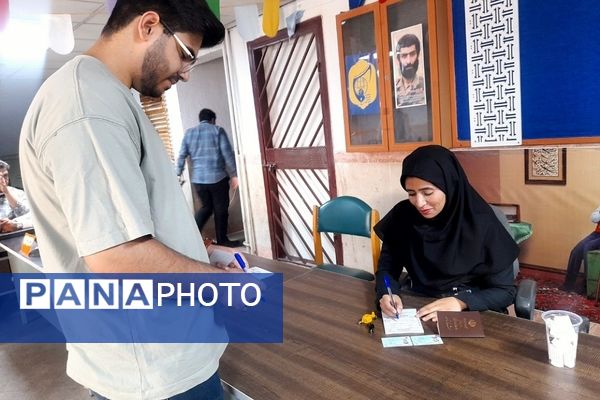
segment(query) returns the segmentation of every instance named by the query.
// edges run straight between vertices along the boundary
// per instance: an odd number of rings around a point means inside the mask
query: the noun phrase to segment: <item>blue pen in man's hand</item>
[[[234,253],[234,256],[236,260],[244,272],[246,272],[246,265],[242,256],[238,253]],[[265,299],[264,294],[261,298],[261,302],[266,302],[266,297]],[[261,289],[264,289],[264,287],[260,282],[259,284],[261,287]]]
[[[384,276],[384,281],[388,294],[390,297],[391,303],[394,308],[396,311],[396,318],[399,319],[399,314],[397,310],[397,306],[394,299],[393,295],[388,278],[387,276]]]
[[[234,253],[234,256],[236,260],[240,266],[243,271],[247,270],[246,269],[246,266],[244,261],[242,257],[239,253]]]

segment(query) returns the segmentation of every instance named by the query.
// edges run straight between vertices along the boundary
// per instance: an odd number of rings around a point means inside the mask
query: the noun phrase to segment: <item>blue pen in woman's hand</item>
[[[399,317],[399,313],[398,312],[396,303],[394,299],[393,295],[388,278],[387,276],[384,276],[384,281],[388,294],[390,297],[391,303],[394,308],[396,311],[396,319],[400,318]]]
[[[234,253],[234,256],[239,265],[244,272],[245,272],[246,268],[246,266],[242,256],[238,253]]]

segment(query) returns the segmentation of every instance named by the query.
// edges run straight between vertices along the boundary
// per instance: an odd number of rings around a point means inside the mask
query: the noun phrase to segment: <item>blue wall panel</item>
[[[519,15],[523,139],[572,138],[600,135],[600,2],[593,0],[566,1],[562,0],[519,0]],[[452,0],[458,131],[459,140],[470,140],[466,53],[464,0]]]

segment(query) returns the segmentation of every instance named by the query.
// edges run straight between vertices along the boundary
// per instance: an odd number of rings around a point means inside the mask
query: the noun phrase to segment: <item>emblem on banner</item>
[[[366,108],[377,99],[377,76],[376,67],[371,63],[363,59],[359,59],[348,71],[348,79],[347,79],[349,86],[348,90],[351,103],[364,110]]]

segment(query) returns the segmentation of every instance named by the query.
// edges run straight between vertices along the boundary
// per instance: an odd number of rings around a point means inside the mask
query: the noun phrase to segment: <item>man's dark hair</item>
[[[396,50],[397,55],[399,53],[401,48],[405,48],[410,47],[414,45],[418,56],[419,54],[420,56],[420,42],[417,36],[413,34],[404,34],[397,43]]]
[[[216,119],[216,115],[214,111],[204,108],[206,109],[202,109],[199,114],[199,120],[200,122],[205,121],[211,121],[214,119]]]
[[[212,47],[223,40],[225,32],[224,26],[209,8],[205,0],[118,0],[107,22],[102,31],[102,36],[109,36],[124,28],[136,17],[148,11],[156,11],[164,23],[175,32],[185,32],[202,36],[202,48]],[[170,33],[165,30],[166,35]]]

